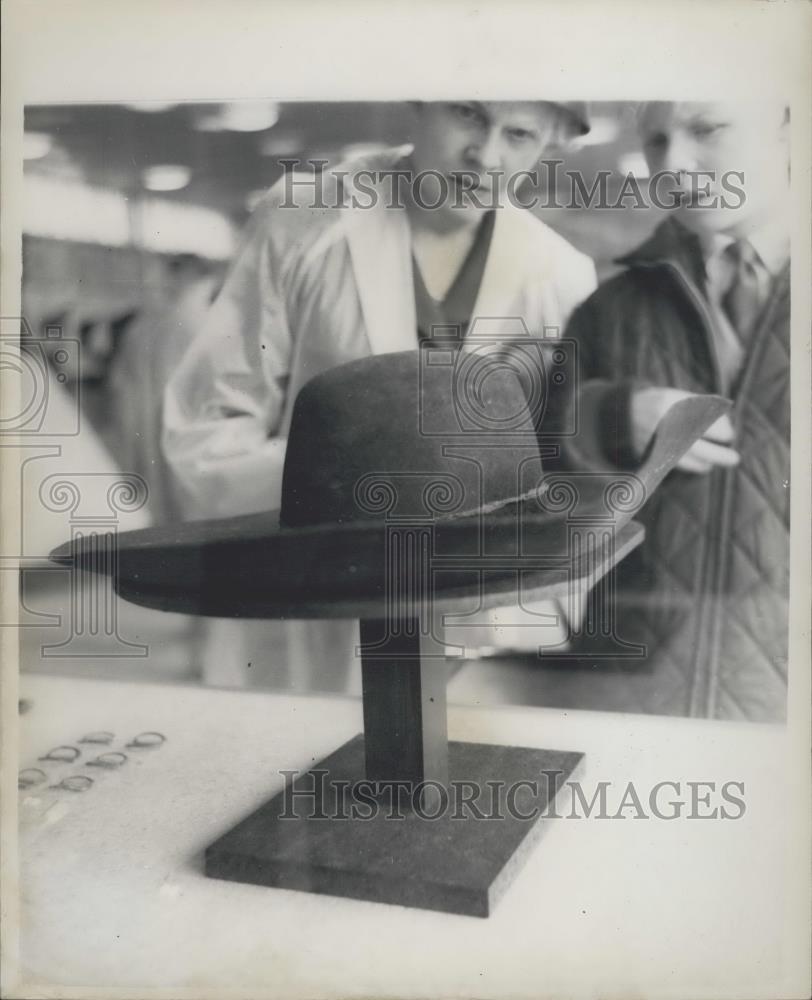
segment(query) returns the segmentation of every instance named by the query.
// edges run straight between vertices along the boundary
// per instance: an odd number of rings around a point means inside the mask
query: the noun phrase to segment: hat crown
[[[369,357],[334,368],[312,379],[301,390],[294,406],[284,469],[280,523],[288,528],[387,519],[430,519],[475,511],[488,504],[511,500],[537,485],[542,470],[535,428],[522,383],[510,366],[493,359],[448,350],[434,354],[421,350]]]

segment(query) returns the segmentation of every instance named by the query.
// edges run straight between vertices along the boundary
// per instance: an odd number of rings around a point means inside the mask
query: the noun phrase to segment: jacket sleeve
[[[279,504],[286,440],[277,436],[283,413],[292,347],[285,300],[283,267],[286,256],[270,239],[278,212],[271,197],[254,213],[245,239],[220,293],[208,313],[202,327],[168,383],[164,398],[163,450],[179,487],[185,515],[191,518],[221,517],[272,509]]]
[[[575,310],[567,327],[565,337],[575,342],[578,374],[577,390],[568,402],[575,410],[569,423],[576,431],[561,443],[561,465],[570,469],[605,471],[620,469],[631,470],[639,467],[641,459],[634,447],[631,429],[630,410],[632,392],[643,383],[620,376],[613,368],[610,346],[607,342],[611,320],[602,313],[600,289]]]

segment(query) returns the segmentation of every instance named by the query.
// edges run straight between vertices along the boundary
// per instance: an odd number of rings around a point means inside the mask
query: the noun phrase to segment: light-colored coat
[[[164,449],[187,499],[190,517],[216,517],[272,509],[279,505],[284,452],[293,403],[302,384],[325,370],[359,357],[416,348],[417,340],[409,223],[405,210],[386,206],[386,183],[376,189],[380,196],[374,207],[312,208],[305,203],[313,192],[311,176],[308,185],[297,177],[295,187],[280,180],[257,208],[240,251],[202,330],[169,383],[165,400]],[[593,262],[524,209],[507,205],[498,210],[486,265],[473,316],[523,319],[532,336],[541,336],[545,327],[563,328],[573,308],[589,295],[596,285]],[[373,170],[391,168],[404,153],[401,148],[351,164]],[[322,201],[329,206],[337,200],[335,174],[323,180]],[[291,192],[300,202],[290,205]]]
[[[417,348],[410,228],[406,211],[386,204],[391,182],[383,180],[371,187],[367,172],[364,192],[353,183],[359,169],[379,173],[395,166],[408,150],[404,146],[354,161],[323,175],[316,199],[313,175],[280,179],[256,209],[230,273],[199,334],[168,385],[164,403],[164,451],[177,479],[189,518],[223,517],[279,507],[286,438],[296,395],[304,383],[324,370],[364,356]],[[472,317],[513,321],[520,316],[533,337],[563,329],[571,312],[597,286],[593,262],[524,209],[506,204],[497,211],[491,245]],[[279,654],[307,658],[306,648],[317,640],[322,658],[325,647],[315,623],[286,623],[288,633]],[[331,623],[333,653],[346,640],[348,623]],[[476,635],[477,643],[500,644],[499,638]],[[300,632],[305,628],[313,639],[302,647]],[[291,629],[298,634],[291,646]]]

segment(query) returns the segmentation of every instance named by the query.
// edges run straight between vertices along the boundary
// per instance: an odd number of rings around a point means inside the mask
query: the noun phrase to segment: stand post
[[[423,636],[418,618],[404,619],[362,619],[360,625],[362,653],[362,682],[366,775],[367,780],[383,782],[406,782],[416,785],[426,781],[435,781],[445,785],[448,779],[448,755],[445,666],[442,660],[424,656],[431,637]]]

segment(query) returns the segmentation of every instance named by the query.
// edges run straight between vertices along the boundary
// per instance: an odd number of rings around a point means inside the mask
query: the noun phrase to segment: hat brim
[[[393,595],[403,574],[395,561],[393,533],[420,527],[371,520],[290,528],[280,525],[277,511],[211,521],[190,522],[108,536],[117,553],[114,560],[98,560],[99,539],[83,538],[66,543],[51,554],[53,561],[98,572],[98,566],[116,566],[114,586],[125,599],[164,610],[222,617],[277,617],[308,618],[380,616],[391,612]],[[423,560],[430,579],[424,595],[446,606],[479,597],[483,607],[500,604],[521,588],[522,599],[561,593],[576,578],[590,575],[597,562],[604,564],[630,549],[641,540],[641,529],[628,523],[690,445],[730,406],[720,397],[691,397],[673,406],[660,423],[649,458],[633,477],[638,488],[614,506],[607,506],[607,488],[612,479],[623,484],[625,475],[615,470],[584,473],[577,483],[577,512],[571,494],[541,501],[536,493],[468,514],[440,517],[429,523],[430,541]],[[592,541],[582,531],[581,542],[572,543],[571,525],[592,526]]]
[[[180,587],[160,582],[154,583],[119,575],[115,588],[121,597],[135,604],[159,610],[196,615],[253,619],[312,619],[382,617],[395,606],[384,579],[379,581],[369,593],[352,592],[333,583],[321,598],[309,585],[300,593],[291,590],[281,595],[252,578],[239,577],[225,584],[209,575],[197,586]],[[506,565],[479,570],[457,570],[451,575],[440,569],[430,588],[421,597],[436,609],[445,612],[472,612],[566,596],[577,581],[589,581],[590,587],[643,541],[643,527],[633,521],[626,524],[615,534],[611,543],[600,550],[590,549],[569,557],[523,558],[524,566]],[[556,561],[558,566],[540,565]],[[401,607],[415,607],[404,601]]]
[[[491,590],[515,575],[516,564],[529,570],[566,568],[567,554],[566,512],[542,514],[535,496],[503,504],[498,510],[437,519],[425,524],[371,520],[290,528],[280,524],[279,511],[126,532],[109,538],[116,548],[116,589],[135,603],[160,601],[164,609],[219,616],[262,617],[281,615],[332,617],[334,604],[368,608],[384,602],[399,577],[406,578],[405,562],[418,566],[408,537],[427,529],[430,535],[428,562],[433,588],[457,595],[469,595],[484,574]],[[97,541],[82,538],[58,548],[50,557],[55,561],[92,570],[97,563]],[[390,566],[396,577],[387,581]],[[305,615],[307,606],[318,610]]]

